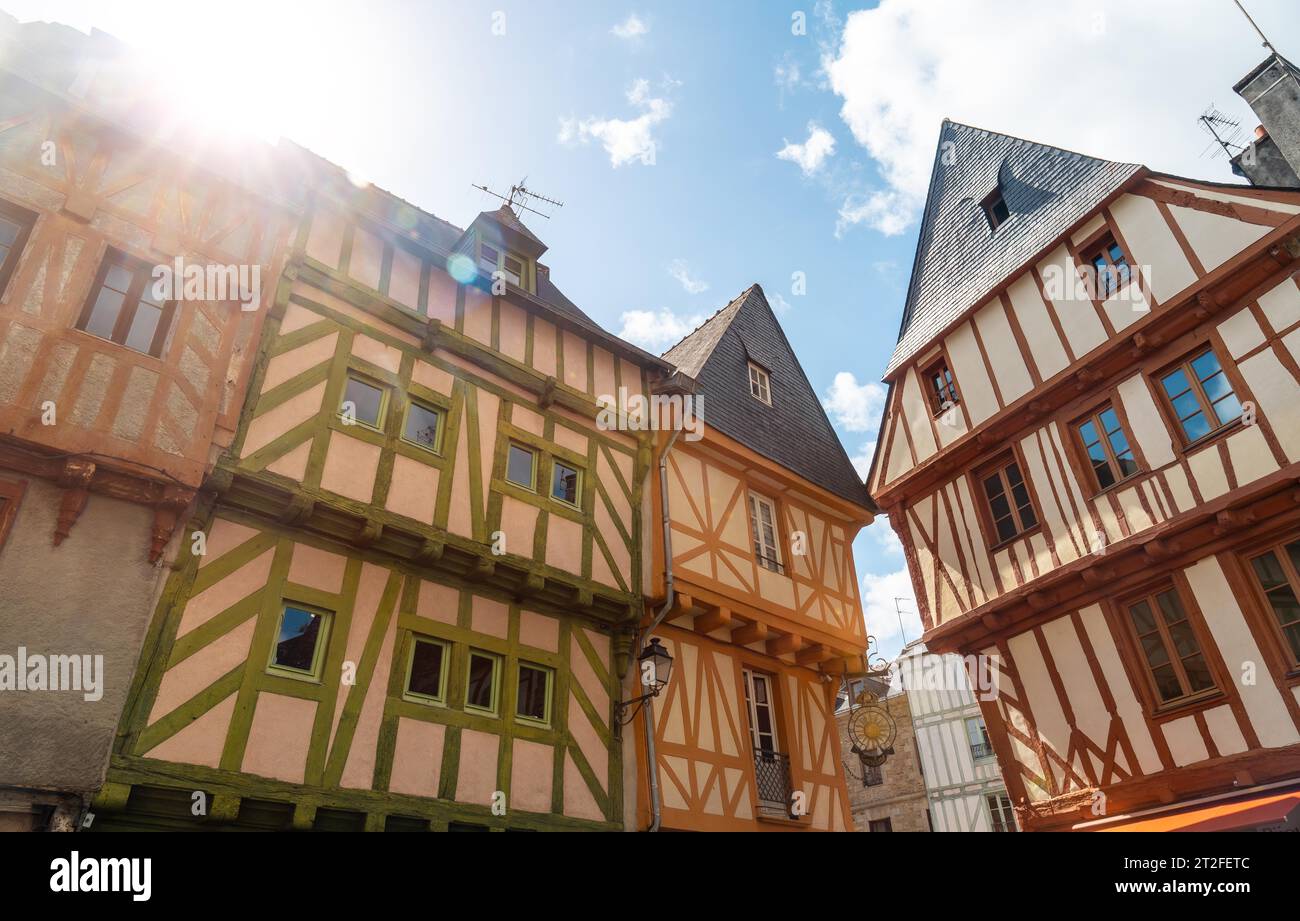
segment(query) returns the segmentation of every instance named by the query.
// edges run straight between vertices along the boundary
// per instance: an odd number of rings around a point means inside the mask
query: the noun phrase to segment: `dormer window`
[[[981,205],[991,230],[995,230],[1009,218],[1010,213],[1000,185],[983,200]]]
[[[481,241],[479,245],[479,269],[490,279],[499,271],[504,279],[514,286],[530,290],[532,286],[529,282],[528,261],[515,253]]]
[[[770,379],[768,372],[759,366],[751,362],[748,366],[750,391],[752,396],[767,405],[771,405]]]

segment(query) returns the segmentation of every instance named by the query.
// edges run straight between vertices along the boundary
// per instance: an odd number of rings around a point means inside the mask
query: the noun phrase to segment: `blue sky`
[[[526,175],[529,186],[566,204],[551,219],[528,222],[550,248],[546,258],[556,283],[597,322],[659,352],[754,281],[763,285],[850,455],[863,460],[874,441],[884,391],[877,384],[897,334],[925,184],[942,116],[1184,175],[1232,181],[1223,160],[1211,157],[1196,118],[1211,101],[1253,130],[1249,112],[1229,89],[1264,53],[1230,0],[1205,0],[1197,17],[1172,0],[1023,3],[1006,0],[897,0],[860,4],[748,2],[431,2],[305,3],[233,0],[220,4],[54,0],[0,0],[0,7],[22,20],[43,19],[105,31],[157,58],[160,82],[194,118],[291,139],[461,227],[494,202],[471,184],[503,189]],[[896,542],[883,521],[860,536],[856,549],[870,629],[888,656],[900,646],[893,596],[912,594]],[[1300,22],[1281,0],[1257,0],[1248,4],[1281,52],[1300,56]],[[802,297],[791,286],[795,272],[807,280]],[[907,616],[908,639],[920,633],[915,615]]]

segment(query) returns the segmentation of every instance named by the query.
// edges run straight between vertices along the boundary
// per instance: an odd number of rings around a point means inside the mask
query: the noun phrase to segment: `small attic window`
[[[992,230],[995,230],[1009,218],[1010,213],[1000,185],[981,202],[981,207]]]
[[[500,270],[504,279],[515,286],[531,291],[530,274],[528,270],[528,261],[516,253],[499,248],[484,241],[479,242],[479,268],[490,278]]]
[[[752,396],[767,405],[771,406],[770,378],[767,371],[754,363],[750,362],[748,367],[750,391]]]

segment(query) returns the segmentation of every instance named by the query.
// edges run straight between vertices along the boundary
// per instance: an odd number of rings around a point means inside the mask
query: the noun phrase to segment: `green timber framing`
[[[593,421],[601,408],[593,399],[462,334],[465,286],[457,286],[456,329],[417,313],[303,254],[308,224],[304,222],[264,332],[235,444],[206,481],[202,501],[185,534],[209,530],[218,517],[258,530],[259,538],[202,568],[184,540],[149,631],[112,754],[108,781],[94,804],[109,826],[142,821],[131,815],[136,800],[187,796],[174,819],[154,816],[146,824],[194,826],[188,808],[190,790],[208,792],[210,826],[239,828],[240,802],[292,810],[291,828],[312,828],[316,814],[357,816],[366,829],[382,830],[391,816],[439,831],[462,822],[485,828],[622,828],[622,750],[607,728],[643,606],[638,584],[628,584],[593,521],[597,501],[603,503],[632,559],[626,573],[639,576],[642,492],[652,452],[649,435],[637,435],[634,447],[591,430],[585,457],[550,442],[561,409]],[[434,708],[402,698],[403,668],[391,670],[370,791],[337,785],[348,751],[327,752],[345,644],[331,642],[320,685],[269,674],[264,667],[281,606],[289,598],[333,610],[332,635],[346,636],[362,562],[381,564],[391,573],[353,685],[341,703],[340,728],[354,725],[373,670],[382,625],[395,617],[398,633],[393,662],[402,662],[414,634],[430,636],[452,645],[448,707]],[[476,389],[488,390],[502,401],[490,484],[482,482],[478,438],[467,438],[472,538],[447,531],[452,476],[441,476],[432,526],[383,509],[396,455],[406,456],[450,473],[460,425],[477,428]],[[500,736],[497,788],[510,795],[511,742],[516,737],[555,746],[552,813],[493,814],[488,806],[454,801],[460,733],[468,727]],[[350,369],[390,388],[381,431],[346,425],[347,434],[382,449],[371,503],[357,502],[319,488],[329,433],[345,427],[336,410]],[[260,690],[318,701],[304,784],[283,782],[238,771]],[[247,660],[152,726],[146,725],[165,671],[252,618],[257,623]],[[437,799],[387,792],[399,718],[442,723],[447,727]],[[186,603],[226,569],[260,548],[275,551],[267,585],[178,640],[175,634]],[[513,438],[583,468],[581,504],[575,509],[504,482],[505,455]],[[238,695],[218,768],[159,761],[142,754],[232,694]],[[348,557],[344,589],[338,597],[286,583],[288,545],[312,545]],[[472,645],[501,657],[505,679],[498,717],[462,711],[467,648]],[[326,390],[319,413],[241,458],[248,427],[260,414],[323,382]],[[552,724],[547,728],[514,719],[514,674],[520,660],[553,668]],[[540,507],[532,556],[493,553],[490,538],[500,523],[503,494]],[[268,364],[276,355],[338,333],[330,360],[261,394]],[[582,571],[574,574],[543,563],[548,516],[561,515],[583,525]],[[402,440],[403,410],[412,396],[442,412],[441,456]],[[608,783],[603,789],[567,726],[570,693],[590,719],[609,758]],[[414,605],[421,579],[452,587],[462,598],[454,625],[417,616]],[[565,753],[573,758],[605,822],[562,816]],[[509,606],[509,634],[504,640],[468,629],[473,594],[492,597]],[[527,647],[519,642],[520,607],[559,619],[558,653]],[[361,361],[350,349],[357,333],[403,352],[397,374]],[[313,438],[305,482],[267,471],[268,463]],[[416,357],[452,375],[450,399],[410,380]],[[578,648],[609,696],[595,701],[571,677],[571,653]],[[542,439],[509,425],[516,401],[546,419]],[[290,302],[319,314],[322,319],[280,336],[280,326]],[[436,349],[466,361],[536,397],[536,402],[434,354]],[[592,554],[602,553],[619,583],[615,588],[592,579]],[[301,293],[304,285],[326,292],[358,311],[343,313]],[[611,636],[610,667],[602,664],[589,638],[591,629]],[[628,503],[632,520],[621,524],[610,500],[615,489]],[[528,357],[532,359],[534,306],[525,291]],[[365,321],[364,313],[420,343],[418,347]],[[592,385],[591,334],[575,322],[573,331],[588,338],[588,383]],[[500,299],[493,297],[493,344],[497,342]],[[630,459],[633,476],[621,474],[615,452]],[[563,347],[557,334],[557,367],[562,377]],[[646,393],[650,376],[643,363],[639,384]],[[422,306],[428,289],[428,262],[420,289]],[[596,475],[602,457],[613,477]]]

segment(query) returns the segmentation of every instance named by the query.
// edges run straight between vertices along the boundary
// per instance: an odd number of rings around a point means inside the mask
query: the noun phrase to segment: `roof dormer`
[[[458,253],[468,258],[477,280],[488,285],[498,276],[510,284],[530,293],[537,292],[537,260],[547,249],[546,245],[523,224],[509,207],[503,206],[495,211],[480,213],[464,234],[457,246]],[[469,265],[465,265],[465,274],[469,276]]]

